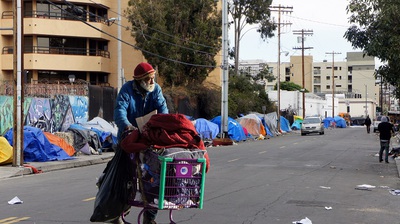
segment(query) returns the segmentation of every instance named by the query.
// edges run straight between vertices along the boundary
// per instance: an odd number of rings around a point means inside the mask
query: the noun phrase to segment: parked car
[[[324,127],[323,120],[319,117],[306,117],[303,121],[301,128],[301,135],[303,136],[307,134],[315,133],[319,133],[321,135],[325,134],[324,133]]]
[[[351,117],[351,126],[363,126],[365,122],[365,118],[363,117]]]
[[[378,126],[380,122],[381,124],[381,118],[384,116],[377,116],[376,119],[373,120],[373,131],[374,133],[378,131]]]

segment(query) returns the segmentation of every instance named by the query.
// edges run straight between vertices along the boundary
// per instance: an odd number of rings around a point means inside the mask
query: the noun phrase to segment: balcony
[[[33,46],[31,47],[25,48],[24,55],[24,69],[31,70],[67,70],[110,73],[110,55],[108,51],[94,49],[90,50],[79,48],[66,48],[44,47]],[[3,47],[1,58],[2,66],[2,70],[13,70],[13,47]]]
[[[111,33],[118,26],[109,26],[106,19],[99,17],[91,18],[87,21],[83,22],[75,18],[68,17],[65,13],[57,13],[49,14],[45,12],[34,11],[30,12],[25,12],[24,23],[24,35],[46,35],[53,36],[55,35],[69,37],[80,37],[104,39],[109,39],[109,36],[99,31],[100,29],[106,33]],[[2,13],[1,26],[4,27],[13,27],[12,12],[5,11]],[[13,35],[13,31],[2,31],[1,35]]]

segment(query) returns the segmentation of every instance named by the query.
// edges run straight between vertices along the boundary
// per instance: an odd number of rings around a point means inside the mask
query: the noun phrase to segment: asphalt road
[[[379,147],[378,137],[374,134],[367,134],[364,128],[348,128],[344,129],[325,130],[325,135],[314,135],[300,136],[300,132],[266,140],[252,141],[228,147],[214,147],[208,149],[211,160],[211,168],[206,178],[204,209],[189,209],[172,212],[177,223],[227,223],[260,224],[291,224],[307,217],[315,224],[374,224],[378,223],[391,224],[400,223],[400,196],[391,195],[389,189],[400,189],[398,172],[393,159],[390,164],[380,163],[375,155]],[[96,165],[2,180],[0,184],[0,224],[23,223],[48,224],[61,223],[88,223],[93,210],[94,197],[97,191],[95,184],[97,178],[104,168],[105,164]],[[160,211],[157,220],[158,224],[168,223],[168,211]],[[135,223],[138,209],[133,207],[131,212],[127,217],[130,222]],[[10,205],[6,202],[17,196],[22,200],[23,204]],[[369,184],[376,187],[366,190],[356,189],[358,185]]]

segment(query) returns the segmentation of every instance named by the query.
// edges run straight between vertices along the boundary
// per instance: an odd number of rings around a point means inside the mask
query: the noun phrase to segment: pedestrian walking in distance
[[[365,120],[364,124],[366,127],[368,135],[370,133],[370,129],[371,123],[372,123],[370,118],[368,114]]]

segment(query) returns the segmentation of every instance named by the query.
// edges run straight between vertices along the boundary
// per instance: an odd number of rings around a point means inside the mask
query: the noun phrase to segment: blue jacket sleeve
[[[114,120],[119,130],[124,130],[126,126],[132,125],[131,124],[127,118],[128,108],[130,100],[130,96],[128,86],[124,85],[118,94],[115,107],[114,110]]]

